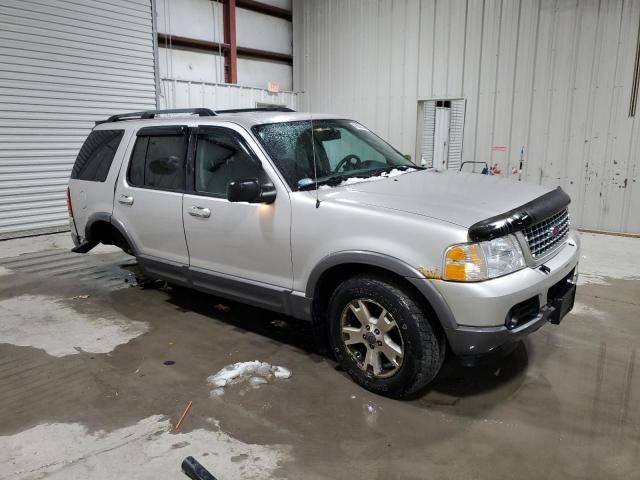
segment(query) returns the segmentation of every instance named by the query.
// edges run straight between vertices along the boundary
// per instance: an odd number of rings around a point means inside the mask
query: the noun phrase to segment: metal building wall
[[[282,105],[297,110],[297,94],[293,92],[284,92],[272,93],[265,89],[230,84],[186,81],[182,80],[161,79],[161,89],[160,104],[161,108],[181,108],[211,106],[220,110],[238,108],[250,108],[262,104],[271,104]]]
[[[197,82],[220,83],[225,82],[223,51],[214,49],[194,51],[172,45],[171,36],[218,43],[224,43],[223,18],[223,7],[221,1],[203,0],[155,0],[157,8],[157,26],[159,33],[164,34],[166,38],[159,43],[159,66],[161,79],[182,80]],[[288,55],[292,54],[292,27],[290,21],[237,7],[236,12],[236,36],[238,47],[245,47]],[[281,90],[292,91],[292,66],[286,63],[252,58],[238,57],[238,84],[258,88],[266,88],[269,82],[278,83]],[[291,10],[290,0],[268,1],[261,0],[261,3]]]
[[[417,136],[418,101],[436,98],[466,98],[463,160],[499,162],[505,175],[519,162],[521,148],[525,146],[524,180],[552,186],[561,185],[573,198],[571,210],[574,223],[585,228],[640,233],[640,118],[628,118],[635,52],[640,20],[640,0],[294,0],[294,89],[306,92],[299,102],[307,109],[327,111],[359,119],[406,153],[416,154],[420,140]]]
[[[151,5],[150,0],[1,0],[0,5],[0,238],[68,229],[65,191],[71,169],[79,148],[96,121],[115,113],[155,108],[156,101]]]

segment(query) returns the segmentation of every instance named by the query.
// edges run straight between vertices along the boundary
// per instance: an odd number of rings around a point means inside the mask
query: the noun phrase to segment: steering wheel
[[[339,161],[333,172],[339,172],[342,168],[343,171],[352,170],[359,168],[362,162],[358,156],[354,154],[349,154]]]

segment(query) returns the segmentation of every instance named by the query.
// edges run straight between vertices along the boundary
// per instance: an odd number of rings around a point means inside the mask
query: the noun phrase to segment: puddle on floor
[[[63,423],[43,424],[10,436],[0,436],[0,477],[20,479],[46,478],[50,480],[77,478],[130,478],[138,480],[153,480],[161,478],[185,478],[180,470],[181,461],[187,456],[193,456],[217,478],[234,479],[269,479],[289,455],[290,447],[279,445],[267,445],[247,444],[235,439],[218,428],[216,420],[210,419],[211,429],[198,429],[185,433],[172,433],[173,427],[168,419],[155,415],[141,420],[136,424],[109,432],[102,431],[90,432],[80,423]]]
[[[119,345],[126,343],[148,331],[148,323],[136,321],[125,318],[102,307],[99,313],[84,313],[68,304],[86,302],[89,298],[82,295],[64,300],[57,297],[42,295],[23,295],[0,300],[0,339],[5,343],[42,349],[50,355],[59,357],[83,352],[98,353],[108,353]]]

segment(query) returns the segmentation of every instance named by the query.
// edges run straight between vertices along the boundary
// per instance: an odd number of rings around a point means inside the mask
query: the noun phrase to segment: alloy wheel
[[[378,303],[370,299],[357,299],[348,303],[342,312],[340,326],[344,345],[360,369],[378,378],[387,378],[394,375],[402,366],[404,352],[403,341],[399,326],[388,311]]]

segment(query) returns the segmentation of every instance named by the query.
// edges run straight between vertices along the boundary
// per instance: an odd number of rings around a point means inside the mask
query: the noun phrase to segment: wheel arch
[[[313,299],[314,307],[314,317],[323,320],[321,312],[326,310],[330,296],[342,279],[348,278],[363,272],[370,272],[394,278],[400,285],[405,287],[433,312],[440,327],[445,330],[458,327],[454,317],[444,298],[431,282],[410,265],[400,259],[387,255],[369,251],[355,250],[335,253],[326,257],[316,265],[309,277],[306,289],[306,296]]]
[[[131,238],[123,224],[116,219],[111,214],[104,212],[96,212],[90,216],[85,225],[85,237],[89,243],[93,243],[97,245],[99,243],[116,245],[126,252],[132,255],[136,255],[137,251],[135,243]]]

